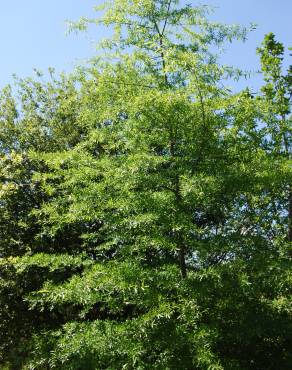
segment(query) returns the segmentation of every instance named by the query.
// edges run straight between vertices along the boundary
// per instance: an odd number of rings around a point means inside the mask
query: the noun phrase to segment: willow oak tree
[[[99,57],[87,71],[74,80],[69,100],[64,86],[45,95],[58,102],[50,112],[45,130],[47,138],[42,145],[30,147],[26,154],[33,167],[28,176],[32,189],[38,190],[37,202],[31,208],[29,197],[24,201],[28,226],[35,230],[29,240],[18,234],[20,242],[2,252],[1,269],[5,274],[0,297],[5,317],[3,332],[8,327],[11,334],[2,359],[13,369],[291,369],[291,281],[289,243],[289,186],[291,179],[288,153],[283,148],[284,136],[289,148],[291,77],[274,72],[281,67],[282,47],[272,39],[277,51],[266,40],[259,50],[267,80],[262,96],[252,97],[248,90],[232,96],[222,83],[224,78],[241,73],[219,64],[213,49],[236,38],[245,40],[247,29],[208,22],[206,7],[181,6],[174,0],[154,0],[132,1],[117,0],[105,3],[101,19],[83,20],[74,26],[84,30],[89,22],[111,26],[114,32],[112,39],[103,41],[102,46],[109,49],[104,57]],[[2,182],[1,206],[5,211],[13,209],[16,191],[7,175]],[[75,139],[69,143],[62,134],[55,134],[54,126],[69,131]],[[9,151],[3,153],[6,161],[18,161],[16,153]],[[34,114],[26,120],[35,128],[43,127],[40,120],[32,121]],[[16,179],[26,167],[20,163],[13,172]],[[55,138],[57,144],[50,149],[44,143]],[[17,145],[24,132],[18,132],[12,142]],[[38,98],[31,112],[36,113],[42,98]],[[21,116],[10,124],[14,133],[15,122],[23,122]],[[13,226],[13,213],[5,218]],[[21,315],[30,318],[23,322]],[[21,311],[14,309],[20,303]],[[28,192],[16,190],[26,196]]]

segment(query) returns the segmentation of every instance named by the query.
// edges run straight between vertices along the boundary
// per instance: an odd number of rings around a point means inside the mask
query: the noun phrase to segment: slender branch
[[[170,9],[172,1],[173,0],[169,0],[168,6],[167,9],[167,16],[166,16],[162,31],[161,33],[163,37],[166,28],[169,16]]]
[[[163,44],[163,40],[164,34],[166,27],[168,19],[169,12],[171,4],[172,1],[170,0],[168,4],[167,15],[167,16],[165,19],[162,31],[160,31],[159,27],[155,19],[153,19],[154,28],[155,28],[159,37],[160,55],[160,56],[162,60],[162,66],[165,82],[166,85],[168,85],[168,78],[166,72],[166,66],[165,57],[163,49],[164,45]]]
[[[196,82],[196,86],[198,91],[199,97],[201,108],[202,115],[203,125],[206,126],[206,117],[205,106],[201,89],[199,85],[199,83],[196,71],[193,69],[194,74]]]
[[[149,26],[137,23],[127,22],[114,22],[114,24],[124,26],[130,26],[128,27],[134,26],[136,27],[143,28],[151,30],[152,28],[149,24]]]
[[[112,84],[120,85],[125,86],[134,86],[147,88],[152,89],[156,88],[158,86],[147,85],[131,83],[127,83],[114,81],[107,81],[107,83]]]
[[[160,38],[162,35],[159,28],[159,27],[155,19],[153,19],[153,21],[154,27],[157,32]]]

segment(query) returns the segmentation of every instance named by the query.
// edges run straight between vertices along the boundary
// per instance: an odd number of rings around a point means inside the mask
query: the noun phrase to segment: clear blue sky
[[[77,64],[94,55],[95,51],[91,39],[103,37],[101,30],[96,29],[87,36],[83,34],[66,36],[66,19],[77,20],[81,15],[90,16],[94,14],[92,10],[93,6],[99,4],[102,0],[0,0],[0,40],[1,44],[0,73],[0,87],[12,81],[12,74],[15,73],[21,77],[33,75],[33,67],[44,71],[49,67],[53,67],[58,71],[69,71]],[[250,34],[249,39],[245,44],[238,43],[229,48],[223,62],[247,69],[258,69],[258,59],[255,55],[255,50],[262,40],[265,33],[274,32],[279,40],[287,46],[292,46],[292,0],[203,0],[199,3],[205,3],[219,7],[212,18],[228,23],[238,23],[246,25],[252,22],[258,23],[258,29]],[[258,81],[256,77],[250,84],[257,88]],[[188,0],[189,3],[197,4],[197,1]]]

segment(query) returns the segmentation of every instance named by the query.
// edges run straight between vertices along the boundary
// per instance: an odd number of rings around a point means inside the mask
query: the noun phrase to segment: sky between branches
[[[67,26],[65,20],[77,20],[81,15],[94,16],[92,9],[94,5],[100,4],[101,0],[15,0],[0,0],[0,43],[1,47],[0,70],[0,87],[10,83],[14,73],[21,77],[33,75],[33,67],[45,71],[51,66],[58,71],[69,71],[79,64],[85,63],[86,59],[96,55],[94,41],[105,36],[107,31],[103,29],[92,29],[88,34],[72,35],[66,36]],[[248,40],[245,44],[235,43],[227,49],[223,62],[243,69],[256,71],[259,65],[259,61],[254,49],[262,42],[265,33],[274,32],[277,39],[287,47],[292,45],[292,28],[291,24],[292,0],[208,0],[199,2],[218,7],[211,19],[228,23],[238,23],[244,25],[254,22],[258,24],[257,30],[251,33]],[[249,85],[256,91],[260,82],[260,77],[255,74],[250,82],[242,81],[236,86],[240,88]],[[186,2],[196,5],[198,1],[190,0]]]

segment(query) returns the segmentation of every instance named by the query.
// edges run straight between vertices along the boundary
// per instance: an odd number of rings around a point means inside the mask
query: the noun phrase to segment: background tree
[[[267,134],[269,138],[267,145],[267,149],[271,154],[275,160],[284,160],[291,165],[291,108],[292,86],[292,66],[290,65],[286,74],[283,74],[283,68],[282,64],[284,57],[284,45],[275,40],[275,35],[271,33],[266,35],[262,46],[257,51],[260,56],[265,83],[262,89],[265,101],[269,104],[269,116],[266,121],[267,123]],[[291,183],[288,181],[285,185],[284,191],[286,199],[286,204],[285,210],[288,214],[288,227],[287,238],[288,242],[292,243],[292,200]]]

